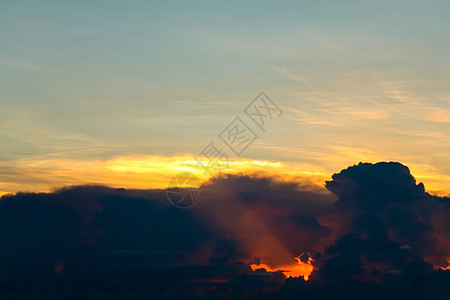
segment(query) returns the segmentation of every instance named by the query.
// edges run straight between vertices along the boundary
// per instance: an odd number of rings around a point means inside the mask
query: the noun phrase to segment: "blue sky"
[[[261,91],[265,91],[284,111],[283,117],[273,122],[268,130],[243,154],[246,158],[299,164],[314,171],[330,174],[360,161],[397,160],[410,166],[415,174],[437,190],[450,182],[450,164],[448,160],[450,115],[449,83],[450,23],[448,16],[450,1],[258,1],[234,2],[78,1],[0,1],[0,155],[4,170],[14,170],[18,174],[26,173],[26,166],[59,160],[82,161],[106,161],[120,156],[196,154],[236,116],[242,115],[242,109]],[[8,191],[19,188],[31,178],[7,175],[0,180]],[[11,181],[20,182],[11,187]]]

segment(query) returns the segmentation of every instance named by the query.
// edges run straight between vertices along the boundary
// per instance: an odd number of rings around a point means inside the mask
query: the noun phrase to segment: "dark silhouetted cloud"
[[[212,298],[321,299],[442,299],[450,294],[450,271],[445,271],[450,255],[449,218],[450,200],[428,195],[421,183],[417,184],[408,168],[398,163],[358,164],[336,174],[324,185],[329,192],[293,182],[281,182],[269,177],[242,175],[226,175],[214,178],[202,185],[202,200],[192,209],[182,210],[170,205],[163,190],[130,190],[96,186],[79,186],[69,187],[50,193],[20,193],[2,196],[0,202],[0,288],[2,299],[82,299],[90,297],[96,299]],[[302,278],[285,278],[283,267],[295,263],[297,255],[305,264],[312,257],[315,269],[307,282]],[[270,271],[263,268],[253,271],[250,264],[264,264],[280,271]]]

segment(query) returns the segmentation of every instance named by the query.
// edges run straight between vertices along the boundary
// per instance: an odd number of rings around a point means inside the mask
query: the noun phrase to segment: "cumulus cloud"
[[[0,286],[4,296],[33,294],[44,299],[55,296],[81,298],[94,291],[104,297],[127,294],[142,298],[206,296],[228,298],[245,297],[287,298],[298,297],[321,299],[359,299],[358,291],[365,292],[369,299],[389,290],[396,284],[396,293],[415,299],[419,297],[430,299],[448,294],[450,271],[444,271],[449,261],[449,199],[430,196],[421,183],[417,183],[407,167],[397,163],[359,164],[335,174],[325,185],[328,192],[301,183],[281,181],[271,177],[230,174],[212,178],[202,185],[202,200],[193,209],[181,210],[170,205],[163,190],[133,190],[94,186],[69,187],[50,193],[21,193],[3,196],[0,201],[0,230],[2,234],[0,245]],[[312,262],[315,269],[307,282],[302,278],[288,278],[286,267],[297,263],[295,256],[305,263]],[[251,264],[266,266],[254,271]],[[394,293],[392,299],[403,298]]]

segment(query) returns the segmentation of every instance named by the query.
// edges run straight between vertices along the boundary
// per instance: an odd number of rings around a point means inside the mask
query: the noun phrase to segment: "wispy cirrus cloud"
[[[6,68],[10,68],[26,70],[35,71],[45,72],[49,70],[48,69],[39,65],[35,64],[31,62],[22,61],[10,59],[6,59],[0,58],[0,67]]]
[[[425,119],[432,122],[443,123],[450,123],[450,112],[449,110],[437,109],[436,111],[429,113],[425,115]]]

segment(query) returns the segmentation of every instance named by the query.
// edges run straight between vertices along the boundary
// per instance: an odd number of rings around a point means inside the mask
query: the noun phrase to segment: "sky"
[[[101,1],[0,1],[0,194],[21,191],[47,191],[69,184],[99,183],[116,187],[145,188],[162,188],[179,170],[195,170],[194,157],[212,141],[220,142],[218,135],[238,116],[259,136],[238,158],[222,144],[229,154],[231,172],[266,172],[286,178],[305,177],[320,185],[334,173],[360,162],[398,161],[408,166],[416,179],[424,183],[427,191],[438,195],[450,194],[450,162],[448,158],[450,143],[450,58],[449,1],[282,1],[211,2]],[[263,132],[245,115],[244,110],[263,91],[284,113],[279,117],[274,117]]]

